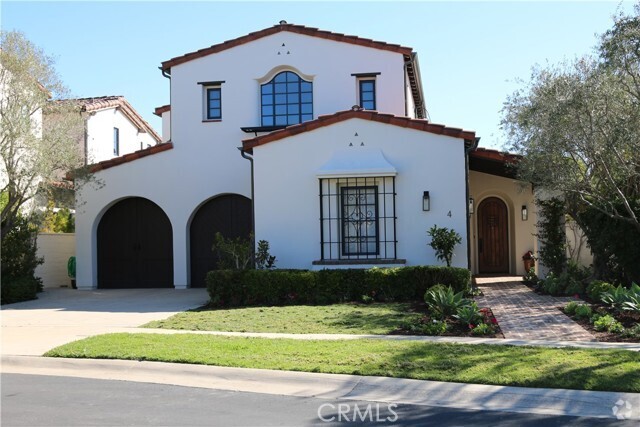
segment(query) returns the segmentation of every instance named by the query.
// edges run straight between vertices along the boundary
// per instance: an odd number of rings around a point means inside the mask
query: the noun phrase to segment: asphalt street
[[[449,426],[509,426],[518,427],[537,426],[637,426],[637,421],[622,421],[610,419],[512,413],[493,411],[480,411],[400,404],[345,400],[337,400],[227,391],[159,384],[51,376],[15,374],[1,374],[2,399],[1,420],[3,427],[24,426],[201,426],[354,425]]]

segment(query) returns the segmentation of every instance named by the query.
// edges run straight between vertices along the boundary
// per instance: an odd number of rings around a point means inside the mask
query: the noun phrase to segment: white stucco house
[[[216,230],[230,237],[247,236],[254,229],[256,240],[268,240],[280,268],[317,269],[440,264],[428,244],[427,230],[434,225],[455,229],[464,239],[455,252],[454,265],[479,273],[524,274],[521,255],[534,248],[535,217],[532,186],[516,181],[508,164],[518,160],[515,156],[479,148],[476,133],[429,122],[427,115],[417,54],[410,48],[281,22],[275,26],[165,61],[160,68],[170,84],[170,104],[156,109],[163,121],[162,144],[95,164],[93,170],[104,185],[101,189],[83,188],[84,207],[76,213],[77,283],[80,289],[123,287],[203,287],[206,272],[217,267],[211,248]]]
[[[85,158],[85,164],[93,164],[154,146],[161,142],[161,137],[142,117],[129,103],[123,96],[102,96],[96,97],[69,99],[53,102],[68,102],[77,105],[83,119],[82,124],[84,128],[79,134],[81,139],[77,142]]]

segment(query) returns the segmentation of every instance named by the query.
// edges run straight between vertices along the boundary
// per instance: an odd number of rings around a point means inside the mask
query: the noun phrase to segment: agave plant
[[[444,288],[440,286],[429,289],[425,294],[425,301],[431,312],[436,316],[442,319],[456,314],[461,307],[465,307],[470,305],[471,301],[465,298],[464,297],[464,292],[455,293],[451,287]]]
[[[633,283],[630,290],[628,292],[628,299],[622,305],[622,309],[626,311],[630,311],[640,313],[640,288],[637,284]]]
[[[619,286],[608,292],[603,292],[600,296],[600,300],[605,304],[617,309],[621,309],[630,299],[633,292],[625,288],[621,284]],[[638,286],[634,284],[636,287]]]
[[[457,315],[452,316],[458,319],[461,323],[466,324],[478,324],[481,319],[482,319],[482,315],[476,303],[477,302],[472,302],[467,306],[460,307],[457,311]]]

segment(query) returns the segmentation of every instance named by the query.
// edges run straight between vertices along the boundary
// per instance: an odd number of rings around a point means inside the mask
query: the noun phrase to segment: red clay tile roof
[[[427,117],[422,91],[416,53],[411,48],[356,36],[322,30],[315,28],[291,24],[281,21],[281,23],[259,31],[214,45],[170,59],[161,63],[161,70],[165,72],[170,71],[171,67],[180,64],[215,53],[219,52],[268,36],[284,31],[346,43],[399,53],[404,56],[412,94],[419,118]]]
[[[215,53],[223,51],[279,32],[285,31],[310,36],[367,47],[385,50],[400,53],[406,56],[411,56],[412,52],[411,48],[375,40],[321,30],[317,28],[308,27],[301,25],[289,24],[283,21],[283,23],[230,40],[180,56],[162,62],[161,70],[167,71],[173,66],[180,64]]]
[[[474,158],[481,159],[490,160],[510,164],[516,164],[522,159],[521,155],[505,152],[501,152],[497,150],[482,148],[478,148],[475,150],[470,152],[470,156]]]
[[[370,111],[356,110],[348,110],[329,115],[319,116],[317,119],[300,124],[289,126],[281,130],[275,131],[268,134],[249,139],[243,140],[243,149],[250,150],[254,147],[326,126],[354,118],[368,120],[432,133],[464,139],[466,141],[475,141],[475,132],[471,131],[467,131],[457,128],[446,127],[445,125],[435,124],[429,122],[425,120],[415,119]]]
[[[53,102],[73,102],[78,104],[82,111],[89,112],[110,108],[119,108],[126,117],[137,127],[139,131],[149,133],[157,143],[161,143],[161,137],[126,100],[123,96],[104,96],[100,97],[81,98],[73,99],[67,99]]]
[[[126,163],[151,155],[172,149],[173,149],[173,144],[170,140],[169,142],[163,143],[127,154],[119,157],[117,157],[88,166],[91,173],[93,173]]]
[[[158,107],[156,107],[154,111],[154,115],[161,117],[164,112],[167,112],[171,110],[171,108],[170,104],[169,104]]]

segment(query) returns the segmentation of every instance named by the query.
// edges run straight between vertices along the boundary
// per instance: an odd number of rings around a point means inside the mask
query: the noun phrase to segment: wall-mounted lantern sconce
[[[429,211],[430,209],[430,195],[429,191],[424,191],[423,196],[423,211]]]
[[[469,214],[474,214],[474,198],[469,198],[469,203],[468,208]]]
[[[527,221],[528,219],[528,210],[526,205],[522,205],[521,211],[521,215],[522,221]]]

